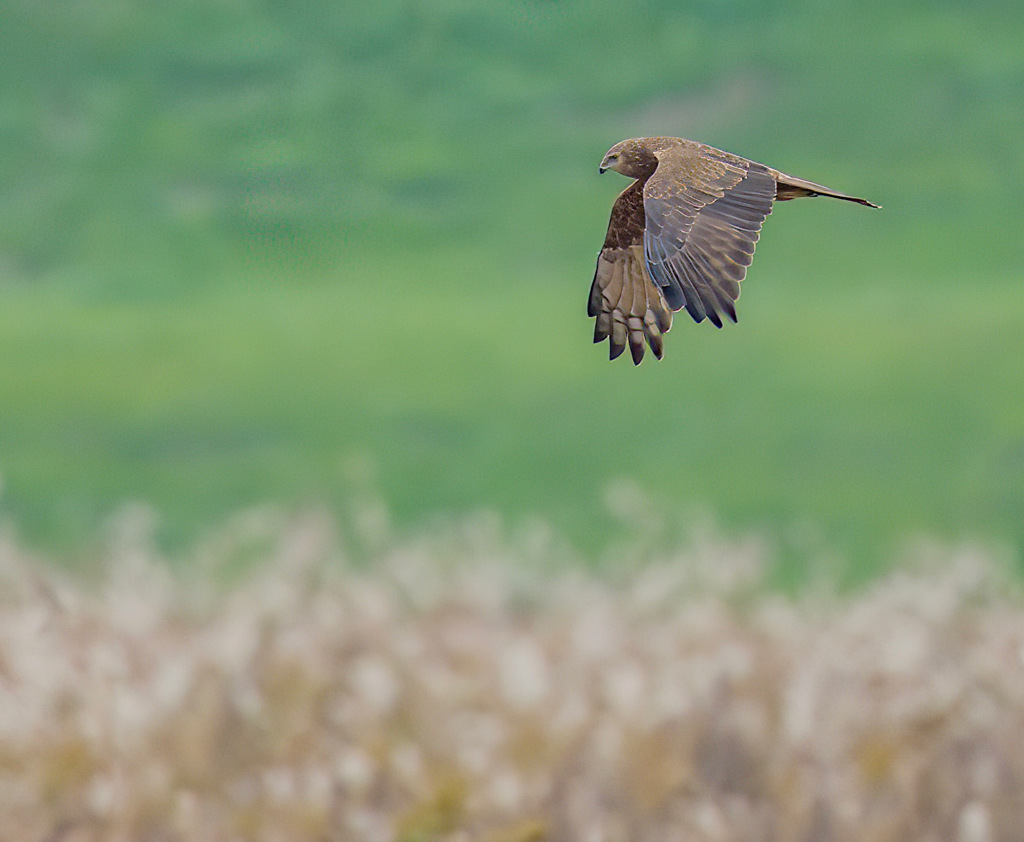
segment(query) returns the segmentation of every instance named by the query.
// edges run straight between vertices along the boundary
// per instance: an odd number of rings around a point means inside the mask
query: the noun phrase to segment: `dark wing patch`
[[[771,211],[776,189],[775,179],[767,167],[710,148],[693,146],[664,154],[656,172],[647,182],[644,191],[644,207],[646,218],[645,255],[650,275],[659,286],[672,310],[684,307],[697,323],[707,318],[721,328],[723,316],[736,321],[735,300],[739,297],[740,285],[752,258],[764,219]]]
[[[588,315],[596,318],[594,342],[609,340],[610,359],[618,358],[628,343],[634,364],[639,364],[645,353],[645,341],[659,360],[663,353],[663,335],[671,326],[672,316],[658,287],[648,274],[643,250],[644,230],[643,184],[634,181],[618,198],[613,207],[606,240],[598,259],[588,304]]]

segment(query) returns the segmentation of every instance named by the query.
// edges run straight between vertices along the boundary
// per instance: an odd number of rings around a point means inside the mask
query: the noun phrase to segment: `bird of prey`
[[[764,221],[775,201],[822,195],[879,208],[865,199],[850,196],[701,143],[673,137],[627,139],[610,148],[598,171],[614,170],[635,180],[615,200],[604,245],[599,255],[589,300],[588,315],[596,318],[594,342],[609,340],[611,360],[619,356],[628,344],[635,365],[643,359],[646,342],[659,360],[663,354],[663,335],[672,325],[672,312],[684,308],[698,324],[706,318],[720,329],[723,317],[736,321],[735,303]]]

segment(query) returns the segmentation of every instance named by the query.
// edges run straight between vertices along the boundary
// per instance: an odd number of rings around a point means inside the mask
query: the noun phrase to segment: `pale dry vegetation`
[[[7,840],[358,840],[522,842],[628,840],[860,840],[1018,840],[1024,807],[1024,611],[1017,587],[989,552],[916,547],[895,572],[851,594],[814,584],[791,596],[764,586],[769,551],[757,540],[730,541],[697,531],[676,552],[660,553],[599,573],[572,562],[542,528],[510,536],[484,517],[403,541],[371,528],[369,559],[355,564],[330,520],[317,516],[288,520],[259,512],[237,519],[175,569],[151,547],[145,517],[128,515],[96,554],[102,570],[88,583],[32,559],[11,538],[0,543],[0,838]]]

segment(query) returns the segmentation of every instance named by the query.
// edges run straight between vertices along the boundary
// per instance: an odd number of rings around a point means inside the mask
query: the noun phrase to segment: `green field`
[[[160,513],[162,539],[180,547],[244,506],[268,502],[344,510],[352,496],[379,491],[401,527],[485,507],[516,522],[538,514],[593,554],[619,529],[603,501],[610,482],[634,480],[671,521],[710,511],[729,531],[764,533],[793,564],[828,547],[865,572],[878,567],[902,538],[920,533],[1024,544],[1024,52],[1024,13],[1018,3],[846,3],[640,3],[629,16],[614,3],[277,3],[181,2],[156,8],[105,0],[49,8],[17,0],[0,12],[0,360],[0,508],[30,542],[56,548],[81,545],[122,502],[144,499]],[[693,137],[883,204],[882,212],[825,200],[782,203],[768,220],[739,305],[740,323],[718,331],[677,316],[663,359],[634,367],[591,345],[585,300],[611,202],[626,180],[596,173],[601,154],[621,137],[657,133]]]

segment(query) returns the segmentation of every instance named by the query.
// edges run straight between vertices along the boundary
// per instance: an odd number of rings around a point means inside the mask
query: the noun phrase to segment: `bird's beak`
[[[608,169],[604,166],[602,164],[599,168],[599,174],[604,174],[607,170]]]

